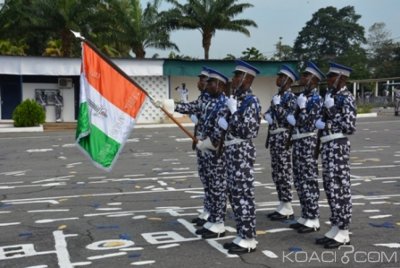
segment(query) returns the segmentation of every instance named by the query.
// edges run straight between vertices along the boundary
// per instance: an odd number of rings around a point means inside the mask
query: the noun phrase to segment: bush
[[[371,104],[360,104],[358,105],[357,106],[357,114],[368,113],[370,113],[371,112],[373,107],[375,107]]]
[[[14,126],[17,127],[25,127],[38,126],[39,124],[43,124],[45,121],[45,116],[46,118],[45,112],[41,106],[34,100],[27,99],[17,106],[13,113]]]

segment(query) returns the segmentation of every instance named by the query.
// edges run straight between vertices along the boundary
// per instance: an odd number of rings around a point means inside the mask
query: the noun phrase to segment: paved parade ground
[[[112,172],[106,173],[94,167],[89,161],[74,145],[74,131],[31,133],[0,133],[0,189],[1,193],[0,212],[0,267],[14,268],[121,267],[223,267],[344,267],[400,267],[400,118],[387,115],[373,118],[360,118],[357,122],[357,132],[351,139],[352,146],[351,161],[353,205],[353,221],[351,225],[351,245],[335,250],[326,250],[314,243],[315,238],[321,237],[330,228],[328,224],[329,210],[325,194],[321,188],[321,231],[309,234],[299,234],[288,227],[292,222],[272,222],[264,216],[277,206],[277,196],[271,177],[269,152],[265,149],[266,125],[262,124],[258,138],[254,141],[257,147],[256,180],[257,222],[258,245],[256,252],[239,256],[228,254],[221,246],[235,237],[235,228],[232,211],[228,208],[226,237],[204,241],[194,233],[196,229],[190,222],[202,207],[202,188],[197,173],[195,152],[191,150],[191,142],[179,128],[135,128],[123,150]],[[296,217],[300,213],[297,194],[295,194],[294,206]]]

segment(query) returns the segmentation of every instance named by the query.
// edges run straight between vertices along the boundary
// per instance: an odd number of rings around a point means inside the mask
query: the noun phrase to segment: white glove
[[[218,124],[222,129],[227,130],[228,128],[228,123],[224,117],[220,117],[218,120]]]
[[[204,151],[208,149],[213,150],[215,151],[216,149],[211,142],[210,138],[208,138],[204,140],[203,141],[199,140],[196,146],[200,151]]]
[[[289,114],[286,119],[287,119],[288,123],[293,126],[297,125],[296,124],[296,120],[293,114]]]
[[[192,114],[191,116],[190,114],[190,118],[192,122],[196,125],[197,125],[198,121],[198,119],[196,115],[195,114]]]
[[[274,98],[271,100],[273,100],[273,104],[275,105],[279,105],[281,102],[281,97],[279,94],[272,97]]]
[[[162,106],[168,113],[173,114],[175,109],[175,104],[173,99],[164,99],[162,102]]]
[[[315,124],[316,128],[319,129],[325,129],[326,123],[324,122],[320,119],[318,119]]]
[[[306,107],[307,97],[304,96],[304,94],[300,94],[297,99],[297,104],[300,109],[304,109]]]
[[[329,109],[330,108],[334,106],[334,98],[331,97],[331,94],[326,94],[324,103],[325,107]]]
[[[232,114],[236,112],[237,110],[237,100],[235,99],[231,96],[230,99],[229,97],[226,103],[229,109]]]
[[[268,113],[266,113],[264,117],[266,121],[267,121],[269,125],[272,125],[273,124],[273,120],[270,114]]]

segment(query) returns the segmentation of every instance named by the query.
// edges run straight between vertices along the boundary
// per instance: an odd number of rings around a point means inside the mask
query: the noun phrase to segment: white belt
[[[336,134],[332,134],[324,136],[320,138],[321,142],[324,143],[329,142],[329,141],[341,138],[343,138],[346,136],[342,133],[334,133]]]
[[[307,132],[309,133],[305,133],[293,134],[292,136],[292,140],[296,140],[301,139],[307,137],[314,136],[317,134],[313,132]]]
[[[242,142],[246,140],[243,139],[235,138],[232,140],[225,140],[224,143],[225,146],[229,146],[235,144],[241,143]]]
[[[274,130],[270,130],[270,134],[275,135],[273,134],[277,134],[283,132],[287,130],[287,128],[278,128]]]

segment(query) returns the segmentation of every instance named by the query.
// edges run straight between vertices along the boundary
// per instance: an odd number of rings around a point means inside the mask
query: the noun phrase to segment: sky
[[[333,6],[339,9],[345,6],[354,6],[356,14],[362,15],[358,23],[365,28],[365,37],[367,37],[369,27],[378,22],[382,22],[386,25],[385,30],[391,33],[391,38],[400,43],[400,0],[240,0],[239,3],[244,2],[252,4],[253,7],[246,9],[238,18],[252,19],[258,26],[257,28],[249,27],[250,37],[238,32],[217,31],[215,35],[212,39],[209,54],[211,59],[223,59],[228,53],[238,57],[242,56],[242,52],[249,48],[254,47],[269,58],[275,53],[275,45],[279,40],[281,36],[283,45],[293,46],[295,40],[301,30],[312,17],[312,15],[320,9],[329,6]],[[202,59],[204,58],[204,51],[201,45],[202,40],[201,33],[197,30],[179,30],[171,33],[170,40],[178,46],[181,51],[176,53]],[[146,49],[146,57],[150,57],[158,52],[160,58],[167,58],[171,50]],[[161,10],[170,8],[170,4],[162,4]],[[148,1],[150,0],[141,0],[143,8]],[[187,1],[183,0],[180,3],[184,3]]]

